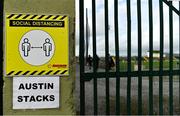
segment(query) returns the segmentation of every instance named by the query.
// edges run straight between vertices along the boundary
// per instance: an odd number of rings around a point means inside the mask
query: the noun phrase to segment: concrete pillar
[[[16,13],[41,14],[65,14],[69,16],[69,66],[69,77],[62,77],[60,80],[60,108],[54,109],[43,109],[23,110],[13,110],[12,107],[12,102],[13,98],[12,97],[13,93],[12,86],[13,81],[13,77],[4,77],[4,81],[3,96],[4,100],[3,101],[3,114],[6,115],[41,115],[39,114],[46,115],[57,115],[68,114],[72,115],[76,113],[75,108],[74,102],[74,98],[75,80],[75,37],[74,39],[75,31],[75,0],[5,0],[4,7],[4,13]]]

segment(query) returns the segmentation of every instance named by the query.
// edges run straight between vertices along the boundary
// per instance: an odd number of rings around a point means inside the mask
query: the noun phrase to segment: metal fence
[[[115,47],[115,62],[116,66],[115,71],[110,71],[108,67],[109,62],[108,57],[109,52],[110,54],[109,47],[110,46],[109,39],[109,33],[108,29],[109,27],[108,0],[104,0],[104,19],[105,33],[104,37],[105,41],[105,72],[98,72],[95,67],[98,61],[93,58],[93,68],[94,67],[92,72],[85,72],[85,61],[84,52],[85,44],[84,40],[85,34],[84,8],[84,4],[85,0],[79,0],[80,32],[80,47],[79,51],[80,61],[80,114],[85,114],[85,102],[86,104],[85,97],[85,84],[89,82],[90,79],[93,79],[93,99],[92,99],[94,106],[94,114],[98,114],[98,90],[97,79],[104,78],[105,80],[105,93],[106,104],[105,108],[106,110],[106,114],[110,114],[110,86],[109,79],[112,78],[116,79],[116,93],[114,96],[116,97],[115,108],[116,114],[121,114],[120,109],[123,107],[127,107],[127,114],[131,114],[132,110],[131,103],[131,82],[132,78],[137,78],[138,80],[138,114],[142,114],[142,108],[143,110],[142,103],[143,103],[142,98],[142,80],[144,77],[148,77],[149,87],[149,92],[148,97],[149,95],[148,110],[148,114],[154,114],[153,97],[153,78],[158,76],[159,88],[159,104],[159,114],[163,114],[163,80],[165,76],[168,76],[169,88],[169,97],[168,110],[169,114],[173,114],[174,109],[173,106],[173,76],[180,76],[180,64],[178,69],[173,69],[173,53],[174,55],[173,46],[174,39],[173,35],[173,13],[178,16],[180,15],[180,11],[173,6],[172,1],[164,0],[159,0],[159,9],[156,11],[159,12],[159,49],[160,53],[159,62],[159,68],[156,70],[153,69],[153,60],[154,62],[153,53],[153,46],[154,40],[153,35],[154,35],[153,31],[154,27],[153,20],[153,0],[148,0],[148,17],[149,21],[147,22],[149,26],[149,56],[148,63],[149,67],[148,70],[142,70],[142,32],[143,34],[142,27],[142,9],[141,0],[137,0],[137,30],[138,46],[137,44],[138,49],[137,62],[138,68],[137,72],[131,69],[132,65],[132,37],[131,33],[132,29],[131,8],[131,0],[126,0],[127,15],[127,52],[127,71],[120,71],[120,66],[121,62],[120,57],[119,42],[119,38],[121,38],[121,35],[119,35],[119,29],[118,25],[119,21],[118,13],[121,12],[118,8],[118,0],[114,0],[114,31],[115,39],[114,37]],[[163,10],[165,5],[168,6],[169,10],[169,55],[168,59],[169,63],[169,69],[163,69],[164,63],[164,56],[163,58],[164,50],[164,12]],[[97,10],[96,6],[97,0],[92,0],[92,30],[91,28],[92,35],[93,57],[97,54],[97,38],[96,32],[97,34],[96,10]],[[127,78],[127,97],[126,106],[120,106],[120,97],[121,93],[120,88],[120,84],[121,78]],[[180,8],[180,1],[179,3],[179,10]],[[180,61],[180,57],[178,57],[179,62]],[[180,83],[180,78],[178,78],[178,79]]]

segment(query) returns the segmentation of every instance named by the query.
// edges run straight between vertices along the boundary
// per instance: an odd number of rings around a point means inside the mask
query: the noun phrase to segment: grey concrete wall
[[[4,7],[4,13],[29,13],[36,14],[34,13],[43,14],[65,14],[69,16],[69,58],[70,70],[69,72],[70,76],[68,77],[64,77],[60,79],[60,86],[61,84],[60,91],[60,108],[56,109],[47,109],[35,110],[37,109],[31,110],[13,110],[12,107],[12,89],[13,77],[4,77],[4,81],[3,96],[4,97],[3,104],[3,113],[6,115],[54,115],[71,114],[71,115],[75,114],[74,95],[75,83],[75,62],[74,64],[75,58],[75,37],[74,39],[75,31],[75,1],[73,0],[5,0]]]

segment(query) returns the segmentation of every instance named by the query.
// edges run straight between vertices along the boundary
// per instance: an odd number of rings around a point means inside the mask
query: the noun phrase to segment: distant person
[[[97,70],[99,67],[99,61],[100,59],[97,54],[94,56],[95,63],[95,67],[94,67],[96,71],[97,71]]]
[[[92,60],[93,60],[91,56],[89,55],[87,59],[87,63],[89,67],[90,70],[92,66]]]
[[[115,65],[115,63],[112,56],[109,57],[111,57],[110,60],[111,58],[110,62],[112,69]]]
[[[115,66],[115,64],[113,60],[112,55],[111,57],[109,53],[108,55],[108,69],[111,70],[111,68]]]

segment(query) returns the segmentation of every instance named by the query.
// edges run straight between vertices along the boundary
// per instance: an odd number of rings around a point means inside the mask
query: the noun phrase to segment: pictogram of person
[[[28,38],[24,38],[24,42],[22,44],[22,51],[24,52],[24,56],[27,57],[28,57],[29,53],[29,52],[31,49],[31,44],[29,42]]]
[[[46,37],[45,42],[43,45],[43,49],[45,52],[45,56],[49,57],[50,55],[50,51],[52,51],[52,43],[51,45],[50,40],[51,39],[47,38]]]

